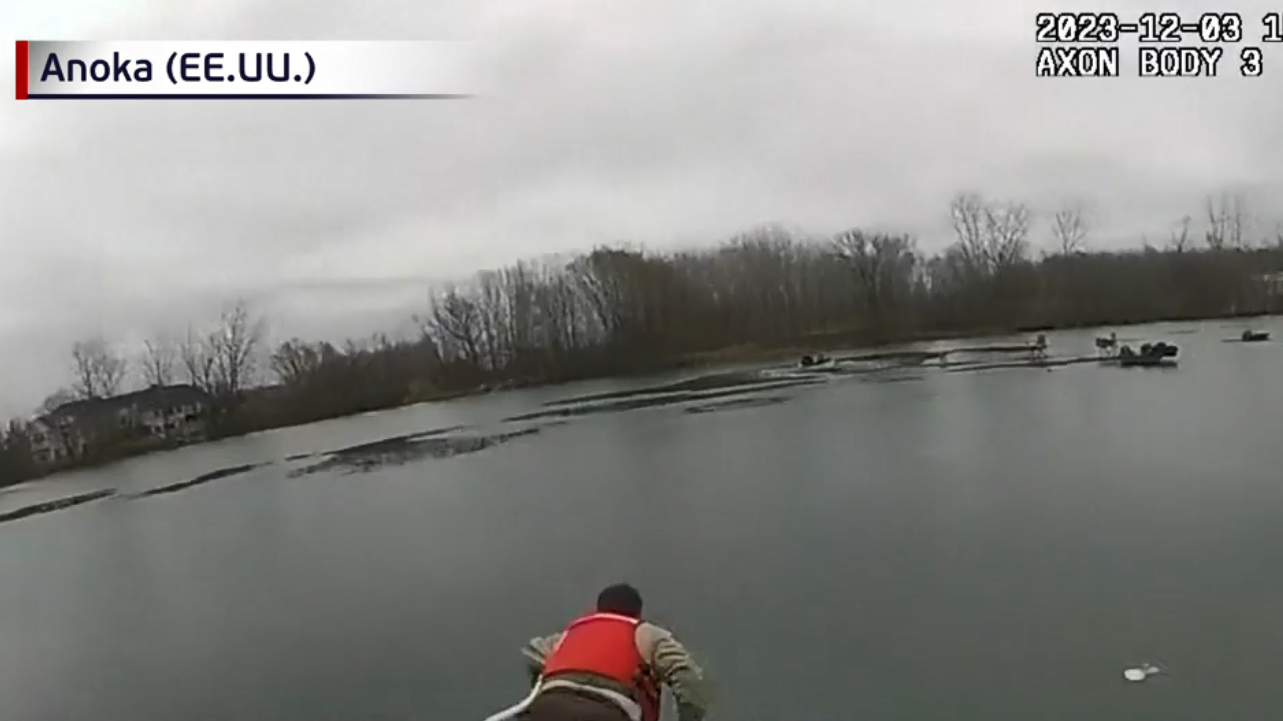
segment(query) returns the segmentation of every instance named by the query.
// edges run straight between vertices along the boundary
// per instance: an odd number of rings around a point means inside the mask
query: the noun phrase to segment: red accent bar
[[[16,61],[16,82],[15,87],[17,100],[25,100],[28,96],[29,70],[29,42],[20,40],[15,43]]]

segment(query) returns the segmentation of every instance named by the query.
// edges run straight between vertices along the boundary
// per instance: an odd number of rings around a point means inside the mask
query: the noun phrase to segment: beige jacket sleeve
[[[521,649],[527,664],[527,669],[532,678],[532,684],[542,673],[545,661],[560,641],[562,633],[557,633],[552,635],[533,638]]]
[[[638,626],[637,637],[638,648],[642,655],[651,665],[656,675],[671,691],[677,704],[679,721],[702,721],[710,703],[709,685],[703,670],[694,660],[686,649],[669,631],[650,623],[643,623]]]

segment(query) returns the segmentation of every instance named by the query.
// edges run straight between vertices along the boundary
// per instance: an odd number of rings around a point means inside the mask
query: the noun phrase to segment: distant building
[[[64,404],[32,422],[30,440],[33,460],[41,464],[56,464],[82,457],[98,443],[106,441],[168,443],[182,444],[204,440],[206,436],[207,413],[213,400],[207,393],[193,386],[184,385],[154,386],[143,390],[107,398],[79,400]]]
[[[33,461],[41,466],[61,462],[69,458],[69,451],[58,428],[50,423],[46,422],[45,417],[34,419],[28,426],[30,450]]]

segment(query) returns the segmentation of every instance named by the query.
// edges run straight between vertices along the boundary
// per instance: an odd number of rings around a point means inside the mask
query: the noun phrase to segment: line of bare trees
[[[207,392],[213,399],[209,421],[216,434],[236,433],[245,390],[256,380],[263,349],[266,323],[242,301],[230,306],[212,326],[199,330],[191,327],[182,339],[163,334],[144,342],[141,352],[129,355],[101,335],[77,342],[70,348],[70,383],[46,397],[39,412],[44,417],[66,407],[75,416],[78,403],[87,408],[94,401],[114,397],[131,390],[185,383]],[[57,434],[65,448],[71,448],[73,437],[93,437],[95,446],[69,461],[73,465],[109,460],[130,452],[128,433],[102,417],[94,417],[94,421],[74,429],[58,423],[45,423],[38,429],[19,421],[12,421],[0,434],[0,485],[27,478],[41,470],[32,460],[32,432]]]
[[[201,332],[191,327],[182,339],[164,333],[144,341],[141,352],[130,356],[101,336],[77,342],[72,346],[70,357],[71,384],[47,396],[42,406],[43,411],[50,412],[70,403],[113,397],[128,389],[170,385],[180,382],[190,384],[216,397],[230,398],[239,395],[256,377],[267,323],[243,301],[238,301],[223,313],[216,323]]]
[[[932,336],[1279,312],[1279,287],[1269,275],[1283,271],[1283,232],[1253,232],[1245,202],[1233,195],[1208,198],[1198,238],[1193,217],[1177,220],[1162,248],[1148,242],[1126,252],[1091,249],[1099,225],[1086,202],[1070,201],[1040,220],[1026,204],[966,193],[955,196],[948,210],[955,241],[939,253],[925,253],[912,236],[853,228],[828,237],[803,236],[776,226],[760,227],[707,250],[655,254],[626,246],[604,247],[557,264],[521,262],[433,291],[426,311],[415,316],[419,337],[397,341],[380,334],[341,346],[292,338],[273,349],[264,348],[264,320],[240,302],[209,329],[148,341],[139,356],[128,361],[101,338],[78,343],[72,352],[72,384],[45,403],[50,408],[72,400],[110,396],[122,388],[131,368],[144,386],[188,382],[225,401],[224,433],[235,433],[382,408],[484,388],[540,383],[659,369],[718,351],[890,342]],[[20,446],[20,428],[14,427],[4,448]]]

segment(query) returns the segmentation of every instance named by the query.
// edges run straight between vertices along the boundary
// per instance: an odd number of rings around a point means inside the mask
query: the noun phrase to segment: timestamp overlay
[[[1265,49],[1274,44],[1283,44],[1283,11],[1272,11],[1259,16],[1228,12],[1185,13],[1165,12],[1148,12],[1131,15],[1109,12],[1047,12],[1036,14],[1035,40],[1038,45],[1034,73],[1039,77],[1173,77],[1182,78],[1227,76],[1260,77],[1265,69]],[[1121,48],[1124,40],[1136,42],[1136,47]]]

